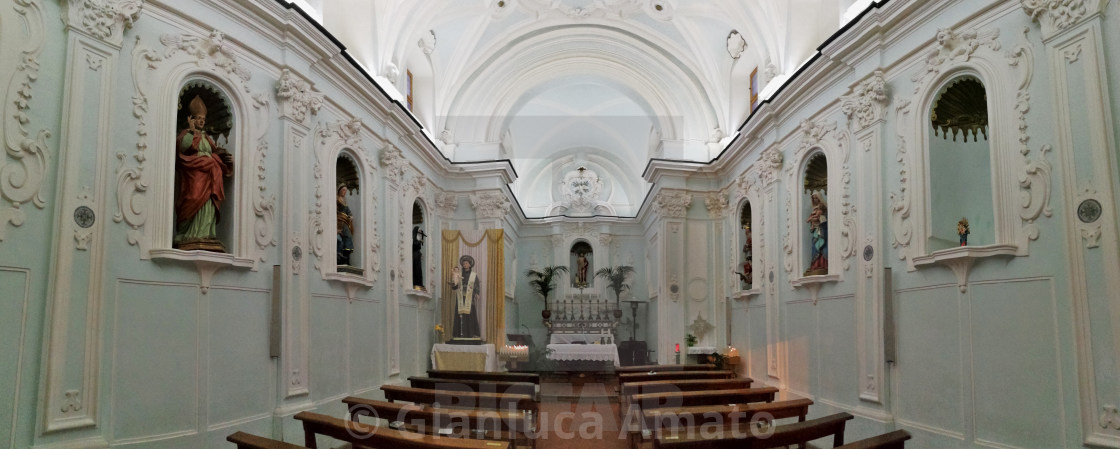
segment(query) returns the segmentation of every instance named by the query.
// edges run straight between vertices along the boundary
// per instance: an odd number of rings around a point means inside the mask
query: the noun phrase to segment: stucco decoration
[[[1068,29],[1091,14],[1101,11],[1108,0],[1021,0],[1021,4],[1025,12],[1035,21],[1041,24],[1044,39],[1047,39]]]
[[[417,43],[418,47],[422,50],[424,54],[430,56],[434,52],[437,41],[436,36],[434,30],[428,30],[428,32],[424,34],[420,38]]]
[[[741,34],[737,30],[733,30],[728,34],[726,43],[729,56],[733,59],[739,59],[747,47],[747,43]]]
[[[286,67],[282,72],[281,76],[277,83],[276,92],[282,114],[300,123],[305,123],[308,117],[317,113],[323,104],[323,95],[313,91],[310,83],[294,74]]]
[[[355,160],[358,169],[362,170],[361,181],[364,191],[359,197],[363,199],[360,217],[354,217],[361,230],[363,243],[367,249],[360,260],[364,271],[358,283],[369,286],[377,280],[375,273],[380,271],[380,244],[376,216],[377,204],[375,172],[377,168],[367,155],[362,134],[364,126],[360,119],[355,118],[331,123],[321,123],[316,131],[317,140],[315,146],[316,161],[313,171],[316,181],[315,200],[309,222],[312,235],[309,242],[309,250],[314,257],[313,267],[321,272],[325,279],[342,279],[347,278],[331,271],[332,264],[323,264],[334,260],[335,234],[336,221],[332,213],[335,202],[335,174],[329,171],[343,150],[348,150],[346,154]]]
[[[380,165],[385,168],[385,175],[387,180],[394,185],[399,185],[404,179],[409,162],[403,156],[402,151],[394,146],[387,146],[380,151]]]
[[[1030,108],[1030,85],[1033,73],[1034,57],[1027,36],[1030,28],[1024,30],[1023,41],[1004,53],[998,39],[999,29],[984,31],[973,30],[960,32],[944,28],[937,32],[934,49],[929,51],[923,67],[913,75],[915,97],[898,101],[896,106],[899,172],[899,189],[890,193],[892,246],[899,250],[898,258],[908,261],[908,270],[915,270],[914,258],[927,255],[926,240],[929,234],[926,202],[931,200],[922,195],[928,182],[923,168],[929,159],[922,141],[929,131],[928,114],[921,109],[927,106],[944,80],[951,77],[944,74],[976,73],[985,84],[989,100],[990,134],[993,186],[993,207],[996,219],[996,245],[1013,245],[1015,255],[1027,255],[1030,241],[1039,239],[1040,228],[1036,222],[1039,218],[1053,216],[1050,201],[1052,181],[1052,166],[1045,156],[1052,148],[1044,144],[1033,157],[1026,118]]]
[[[511,207],[511,201],[500,191],[487,191],[470,195],[470,200],[478,218],[500,219],[504,217]]]
[[[839,224],[836,234],[832,232],[834,228],[829,228],[830,236],[840,235],[837,244],[829,243],[830,266],[834,268],[833,261],[839,259],[841,269],[848,270],[856,253],[855,219],[856,211],[851,195],[851,168],[849,164],[850,136],[847,130],[840,129],[835,122],[817,122],[806,120],[801,123],[802,138],[794,159],[798,161],[804,161],[819,148],[827,157],[828,177],[827,199],[831,206],[828,213],[830,222]],[[803,219],[799,212],[802,184],[801,180],[803,163],[787,166],[786,234],[783,248],[786,254],[785,268],[792,278],[796,278],[794,271],[796,266],[807,267],[807,263],[798,263],[802,242]],[[836,272],[830,268],[829,274]]]
[[[561,204],[564,209],[564,214],[572,216],[590,216],[594,214],[597,207],[600,203],[599,199],[604,189],[604,181],[595,171],[581,166],[577,169],[568,171],[560,182]]]
[[[542,17],[559,15],[574,19],[605,18],[623,18],[632,16],[642,11],[643,5],[647,0],[600,0],[592,2],[584,2],[578,5],[571,5],[564,2],[551,0],[518,0],[517,4],[529,12],[536,14],[538,18]]]
[[[841,97],[841,109],[848,118],[851,125],[855,125],[854,129],[858,130],[866,128],[883,118],[883,112],[889,102],[884,74],[881,70],[877,70],[869,77],[857,84],[848,95]]]
[[[438,215],[446,217],[452,217],[456,211],[458,206],[458,198],[456,194],[452,192],[437,192],[434,196],[435,211]]]
[[[240,184],[235,201],[237,211],[232,219],[239,223],[232,247],[233,265],[254,266],[253,260],[265,262],[267,248],[274,245],[275,197],[266,191],[266,159],[268,151],[269,95],[252,91],[248,83],[252,75],[234,56],[235,43],[227,41],[222,33],[215,30],[205,36],[164,34],[159,38],[165,49],[162,53],[144,44],[138,36],[132,53],[133,115],[137,120],[137,152],[131,156],[132,164],[124,152],[118,153],[117,211],[112,218],[116,223],[124,222],[131,228],[127,233],[127,242],[140,248],[142,260],[150,257],[150,250],[170,247],[173,216],[170,203],[160,199],[173,197],[173,156],[171,152],[148,152],[149,141],[168,142],[173,140],[174,127],[167,125],[170,112],[176,110],[176,105],[169,100],[168,90],[181,87],[186,73],[221,81],[235,90],[228,93],[232,108],[239,117],[238,138],[231,143],[237,172],[234,176]],[[161,123],[160,127],[151,127],[150,123]],[[155,120],[149,115],[157,110]]]
[[[140,16],[143,6],[143,0],[66,0],[61,3],[65,9],[63,19],[67,25],[79,29],[89,35],[118,47],[123,43],[123,35]]]
[[[722,192],[711,192],[705,196],[705,205],[710,218],[716,218],[716,219],[724,217],[728,210],[729,202],[727,195]]]
[[[662,217],[667,218],[683,218],[687,215],[687,211],[692,201],[692,195],[682,191],[666,190],[662,190],[657,195],[655,199],[655,203],[657,210]]]
[[[46,129],[34,130],[28,113],[33,95],[33,84],[39,77],[39,57],[44,40],[44,26],[40,2],[28,0],[16,0],[13,8],[22,18],[25,27],[10,29],[23,32],[19,34],[3,34],[8,40],[0,51],[7,61],[18,61],[8,85],[3,122],[4,140],[7,158],[0,161],[0,194],[4,201],[0,208],[0,241],[4,240],[8,223],[18,228],[26,219],[26,212],[20,207],[29,202],[42,210],[46,205],[42,190],[51,154],[47,141],[52,133]]]

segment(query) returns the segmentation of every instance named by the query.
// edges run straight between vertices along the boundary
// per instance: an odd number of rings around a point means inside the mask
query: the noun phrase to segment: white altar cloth
[[[613,341],[614,336],[609,333],[584,333],[562,334],[557,333],[550,336],[550,343],[555,344],[566,344],[580,342],[591,344],[602,341],[600,339],[606,339],[604,341],[609,343]]]
[[[433,370],[457,370],[476,371],[483,370],[487,372],[494,372],[498,371],[498,361],[494,344],[472,345],[434,344],[431,351],[431,359]],[[472,354],[478,354],[474,359],[484,358],[481,364],[471,364],[475,366],[466,367],[462,366],[445,366],[452,360],[456,359],[455,355],[464,356],[468,356]],[[436,360],[444,360],[443,366]],[[458,362],[470,362],[465,360],[455,360]]]
[[[616,344],[550,344],[546,347],[552,350],[547,356],[550,360],[561,361],[608,361],[612,362],[616,368],[620,366],[617,348]]]

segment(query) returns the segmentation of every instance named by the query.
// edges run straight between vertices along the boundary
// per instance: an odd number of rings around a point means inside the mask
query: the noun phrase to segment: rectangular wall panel
[[[15,447],[14,438],[15,430],[12,426],[18,409],[18,398],[21,383],[20,372],[23,366],[24,336],[29,295],[27,290],[29,273],[20,269],[15,270],[0,268],[0,285],[4,286],[4,300],[0,302],[0,342],[7,342],[0,346],[0,368],[0,445]]]
[[[210,316],[209,320],[208,345],[209,359],[208,386],[209,425],[213,426],[271,412],[274,380],[274,363],[269,355],[269,332],[271,296],[269,292],[234,290],[212,288],[208,294]]]
[[[895,293],[898,356],[896,366],[897,391],[896,416],[907,425],[915,425],[933,432],[962,439],[965,433],[962,411],[962,399],[964,384],[962,366],[960,312],[957,286],[953,286]]]
[[[819,395],[821,399],[829,400],[854,407],[858,405],[859,385],[858,355],[856,342],[855,315],[855,297],[847,296],[842,298],[823,300],[818,303],[819,321],[819,344],[817,357],[818,365]]]
[[[1021,447],[1061,447],[1065,439],[1064,421],[1055,418],[1057,410],[1061,409],[1059,359],[1057,351],[1056,307],[1050,280],[973,285],[968,291],[971,298],[973,387],[977,440]]]
[[[114,440],[148,438],[193,432],[198,429],[199,387],[200,375],[198,321],[200,292],[197,286],[162,285],[143,283],[119,282],[112,318],[113,337],[113,365],[111,377],[112,399],[112,436]]]
[[[813,351],[817,341],[816,329],[817,323],[815,306],[809,301],[802,302],[788,303],[784,305],[786,314],[785,319],[784,343],[787,349],[788,363],[786,383],[789,389],[799,395],[808,396],[812,391],[810,381],[818,368],[815,363]]]
[[[346,298],[311,296],[310,329],[317,330],[311,333],[310,350],[310,384],[315,400],[341,395],[347,392],[346,378],[349,355],[347,348],[348,336],[348,303]]]
[[[765,305],[758,307],[749,307],[747,310],[747,321],[749,324],[748,346],[744,346],[740,347],[740,351],[741,357],[750,359],[750,370],[749,377],[761,381],[767,379],[767,370],[766,309]]]

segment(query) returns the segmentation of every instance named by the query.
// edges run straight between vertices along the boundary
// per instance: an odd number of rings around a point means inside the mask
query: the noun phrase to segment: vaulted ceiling
[[[510,186],[527,216],[568,215],[636,215],[649,186],[640,176],[648,160],[655,157],[706,162],[717,155],[749,114],[750,74],[757,69],[759,89],[776,86],[814,54],[816,47],[872,1],[868,0],[301,0],[296,2],[316,16],[366,69],[405,96],[412,75],[413,112],[450,159],[457,161],[510,159],[520,177]]]

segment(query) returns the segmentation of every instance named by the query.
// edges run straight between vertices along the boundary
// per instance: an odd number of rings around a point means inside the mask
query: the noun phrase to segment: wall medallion
[[[96,218],[95,213],[90,207],[83,205],[76,208],[74,212],[74,220],[77,225],[82,228],[89,228],[93,226]]]
[[[870,245],[866,245],[863,250],[863,258],[865,261],[869,261],[873,259],[874,253],[873,247]]]
[[[1084,223],[1092,223],[1096,221],[1100,218],[1102,210],[1101,205],[1096,199],[1086,199],[1079,204],[1077,211],[1078,218]]]
[[[294,246],[291,251],[292,256],[293,260],[298,261],[300,261],[302,257],[302,250],[300,246]]]

